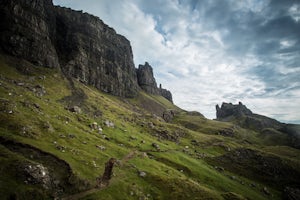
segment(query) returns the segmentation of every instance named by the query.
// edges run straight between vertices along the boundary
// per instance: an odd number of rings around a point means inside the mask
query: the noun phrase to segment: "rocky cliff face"
[[[87,84],[92,85],[101,90],[108,93],[119,96],[132,97],[136,95],[138,87],[130,42],[124,37],[117,34],[114,30],[103,23],[100,19],[85,13],[77,12],[69,9],[57,7],[56,9],[56,32],[55,45],[59,55],[64,55],[59,58],[64,73],[72,77],[74,77]]]
[[[57,53],[52,41],[55,30],[55,16],[54,14],[55,10],[51,0],[2,0],[0,3],[0,47],[1,51],[20,58],[26,59],[36,65],[55,68],[59,67],[59,61]]]
[[[2,52],[27,60],[37,65],[52,68],[60,68],[65,75],[75,78],[87,84],[92,85],[101,90],[119,96],[132,97],[136,95],[138,87],[130,42],[124,37],[118,34],[111,28],[105,24],[98,18],[82,12],[54,6],[51,0],[2,0],[0,4],[0,41],[1,45],[0,48]]]
[[[115,95],[125,97],[135,97],[140,87],[146,92],[152,94],[161,95],[172,102],[172,94],[168,90],[157,87],[152,68],[148,63],[142,65],[136,70],[134,66],[132,50],[129,41],[124,37],[118,34],[97,17],[77,11],[53,5],[52,0],[1,0],[0,5],[0,50],[1,52],[27,60],[38,66],[60,69],[67,77],[75,78],[84,83],[95,87],[102,91]]]
[[[163,96],[171,102],[173,102],[172,100],[172,96],[171,92],[167,90],[162,88],[160,84],[160,86],[158,89],[157,84],[153,74],[153,70],[151,66],[150,66],[148,62],[144,62],[146,63],[143,65],[140,64],[137,70],[136,69],[138,83],[141,88],[146,92],[150,94],[159,95]]]

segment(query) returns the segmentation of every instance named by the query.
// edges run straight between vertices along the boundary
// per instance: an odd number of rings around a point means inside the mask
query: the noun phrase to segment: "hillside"
[[[273,145],[284,145],[293,147],[299,149],[300,147],[300,125],[294,124],[288,124],[282,123],[274,119],[261,115],[253,113],[253,112],[240,102],[236,105],[229,103],[222,103],[221,109],[217,104],[216,108],[217,112],[217,120],[222,121],[228,121],[236,124],[244,128],[250,129],[260,133],[259,137],[264,140],[266,144]]]
[[[217,107],[217,120],[206,119],[201,113],[185,111],[172,103],[172,95],[170,91],[157,86],[152,67],[147,62],[135,69],[129,41],[97,18],[82,12],[54,6],[50,0],[40,1],[16,0],[8,1],[4,0],[0,4],[1,15],[0,94],[0,188],[1,199],[142,199],[254,199],[296,199],[300,197],[300,150],[296,148],[297,140],[290,136],[296,134],[299,125],[285,125],[273,119],[254,114],[243,105],[242,110],[238,109],[238,115],[233,115],[231,104],[227,114],[222,113],[222,107]],[[270,122],[272,126],[261,127],[254,123],[245,123],[249,117],[256,122]]]
[[[238,198],[261,199],[279,199],[285,186],[299,187],[300,174],[299,169],[299,150],[284,146],[264,146],[256,132],[240,128],[230,123],[219,122],[206,119],[200,114],[181,110],[160,96],[151,95],[141,92],[137,98],[125,99],[106,94],[92,87],[87,86],[78,81],[65,79],[58,70],[36,67],[25,61],[1,55],[1,184],[1,193],[5,199],[11,198],[22,199],[45,199],[52,196],[63,197],[93,188],[96,184],[96,178],[102,175],[105,163],[112,157],[118,160],[113,170],[113,175],[109,185],[86,196],[82,199],[170,199],[227,199]],[[141,105],[149,105],[149,101],[153,110],[165,109],[176,114],[169,124],[160,117]],[[21,67],[27,66],[25,74]],[[75,103],[81,106],[73,108]],[[256,174],[258,169],[263,174]],[[267,163],[268,167],[263,166]]]

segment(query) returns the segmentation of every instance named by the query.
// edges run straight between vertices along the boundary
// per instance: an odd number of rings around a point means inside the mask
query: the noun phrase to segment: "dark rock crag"
[[[40,66],[59,69],[65,76],[74,78],[86,84],[91,85],[102,91],[118,96],[125,97],[135,97],[139,91],[139,86],[130,43],[126,38],[116,33],[116,31],[105,24],[97,17],[77,11],[53,5],[52,0],[2,0],[0,3],[0,52],[22,59],[29,61],[35,65]],[[152,94],[161,94],[170,100],[172,100],[170,91],[162,89],[156,89],[155,91],[145,90]],[[152,74],[152,81],[156,84]]]
[[[255,131],[259,132],[264,136],[274,136],[279,134],[283,134],[286,139],[284,140],[281,139],[282,145],[288,145],[296,148],[300,148],[300,125],[282,123],[274,119],[261,115],[253,113],[253,112],[240,102],[236,105],[229,103],[222,103],[222,106],[216,105],[216,115],[218,121],[230,121],[236,123],[240,126],[244,128],[251,129]]]
[[[156,81],[153,74],[153,70],[151,66],[150,66],[148,62],[144,62],[146,63],[143,65],[140,64],[138,68],[137,70],[136,68],[137,79],[139,86],[146,92],[150,94],[159,95],[163,96],[171,102],[173,102],[171,92],[167,90],[162,88],[160,83],[160,87],[158,89]]]
[[[217,119],[219,120],[232,116],[239,117],[247,115],[251,115],[252,114],[251,110],[250,110],[244,105],[240,102],[238,103],[240,104],[234,105],[231,103],[222,103],[221,109],[218,104],[217,106],[216,104],[216,111]]]
[[[138,83],[141,88],[146,92],[152,94],[158,94],[159,92],[158,90],[156,81],[153,75],[153,71],[152,67],[147,63],[149,62],[145,62],[145,65],[140,64],[138,68],[139,69],[136,69]]]
[[[232,121],[236,120],[241,122],[243,123],[239,124],[245,127],[257,130],[261,130],[265,128],[272,128],[276,130],[281,129],[283,124],[271,118],[266,117],[261,115],[255,114],[244,105],[240,102],[236,105],[235,105],[231,103],[222,103],[221,109],[218,104],[217,106],[216,104],[216,110],[217,120],[222,121]]]

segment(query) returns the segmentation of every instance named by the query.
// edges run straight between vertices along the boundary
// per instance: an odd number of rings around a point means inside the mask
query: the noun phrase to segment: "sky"
[[[133,50],[135,66],[148,62],[153,68],[156,82],[172,92],[174,103],[184,109],[199,111],[208,118],[212,119],[216,117],[215,105],[224,102],[238,103],[240,101],[255,113],[271,117],[283,122],[296,123],[300,124],[300,0],[147,0],[54,0],[54,4],[90,13],[97,16],[119,33],[129,39]]]

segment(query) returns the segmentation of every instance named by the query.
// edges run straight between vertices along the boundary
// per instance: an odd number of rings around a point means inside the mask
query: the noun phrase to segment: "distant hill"
[[[255,114],[244,105],[240,101],[239,104],[235,105],[231,103],[222,103],[220,108],[218,104],[216,107],[216,112],[217,120],[220,121],[232,122],[237,124],[244,128],[248,128],[261,133],[261,136],[271,143],[278,144],[282,144],[291,146],[296,148],[300,148],[300,125],[282,123],[276,120],[259,114]]]

